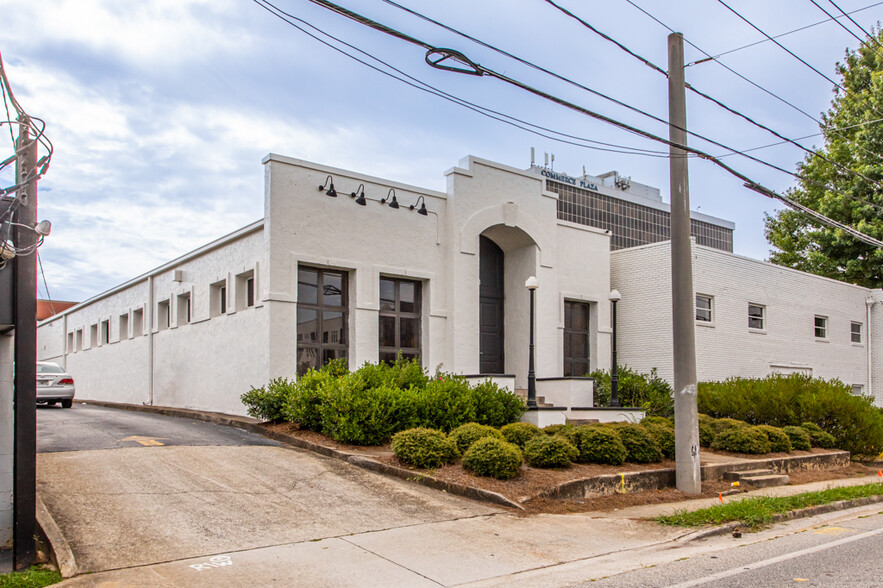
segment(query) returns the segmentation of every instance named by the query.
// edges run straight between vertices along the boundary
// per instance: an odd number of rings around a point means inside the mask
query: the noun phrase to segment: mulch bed
[[[505,481],[473,475],[457,463],[430,470],[414,468],[396,458],[388,445],[367,447],[344,444],[312,431],[302,430],[294,423],[265,424],[270,431],[287,435],[312,443],[344,452],[368,457],[384,464],[406,469],[444,481],[470,486],[497,493],[524,506],[523,514],[549,513],[560,514],[580,512],[607,511],[639,505],[676,502],[701,497],[714,497],[733,488],[727,481],[706,481],[702,483],[702,494],[698,496],[684,493],[672,488],[602,496],[581,500],[536,497],[542,493],[566,482],[627,471],[642,471],[675,468],[675,462],[671,460],[648,464],[627,463],[617,466],[590,464],[573,464],[570,468],[556,469],[542,469],[523,466],[520,475],[514,479]],[[871,475],[877,471],[860,464],[852,463],[846,467],[829,470],[811,470],[789,473],[790,484],[804,484],[812,482]],[[816,453],[825,450],[802,451],[755,456],[723,452],[712,452],[703,448],[703,452],[749,459],[783,457]]]

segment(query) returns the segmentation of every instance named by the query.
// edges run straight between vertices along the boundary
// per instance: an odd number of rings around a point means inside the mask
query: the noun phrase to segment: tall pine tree
[[[838,91],[828,112],[823,114],[821,129],[824,136],[824,147],[818,151],[838,166],[810,153],[797,168],[803,178],[798,187],[789,191],[789,196],[804,205],[877,239],[883,239],[883,110],[883,36],[879,30],[856,51],[847,50],[844,62],[836,64],[844,91]],[[824,227],[797,211],[784,210],[765,217],[765,232],[767,239],[774,248],[769,259],[773,263],[840,280],[877,288],[883,287],[883,250],[858,241],[840,230]],[[845,170],[855,170],[878,184]],[[825,186],[835,189],[838,193],[827,190]]]

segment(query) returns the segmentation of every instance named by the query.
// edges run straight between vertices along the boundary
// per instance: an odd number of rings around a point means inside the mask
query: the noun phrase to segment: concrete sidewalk
[[[83,576],[63,582],[63,586],[239,586],[243,585],[388,587],[453,586],[471,585],[480,586],[562,586],[575,579],[588,580],[602,568],[613,573],[645,565],[654,558],[673,557],[672,550],[684,550],[683,540],[694,534],[692,529],[662,527],[645,519],[679,509],[693,510],[718,503],[718,499],[702,499],[677,503],[633,507],[615,511],[564,515],[540,515],[524,517],[503,513],[402,526],[310,541],[293,542],[246,550],[238,550]],[[727,502],[753,495],[787,495],[827,488],[878,482],[877,476],[766,489],[723,498]],[[733,540],[728,536],[714,539],[720,542]],[[760,540],[747,534],[745,542]],[[812,525],[812,520],[799,524]]]

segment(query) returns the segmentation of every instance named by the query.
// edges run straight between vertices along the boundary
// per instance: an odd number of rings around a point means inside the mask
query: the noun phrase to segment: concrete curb
[[[883,496],[872,496],[833,502],[809,507],[784,513],[773,515],[771,524],[804,518],[879,503],[883,503]],[[737,528],[746,526],[744,522],[736,521],[718,527],[702,529],[684,535],[676,539],[677,542],[686,542],[698,540],[730,533]]]
[[[78,572],[75,558],[67,541],[38,494],[36,497],[36,519],[52,549],[54,556],[54,560],[63,578],[69,578],[75,576]]]

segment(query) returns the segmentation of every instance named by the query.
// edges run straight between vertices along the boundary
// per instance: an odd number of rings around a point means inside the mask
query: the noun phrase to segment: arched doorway
[[[489,237],[480,236],[479,275],[480,279],[479,298],[480,351],[479,368],[481,374],[504,374],[504,251]]]

